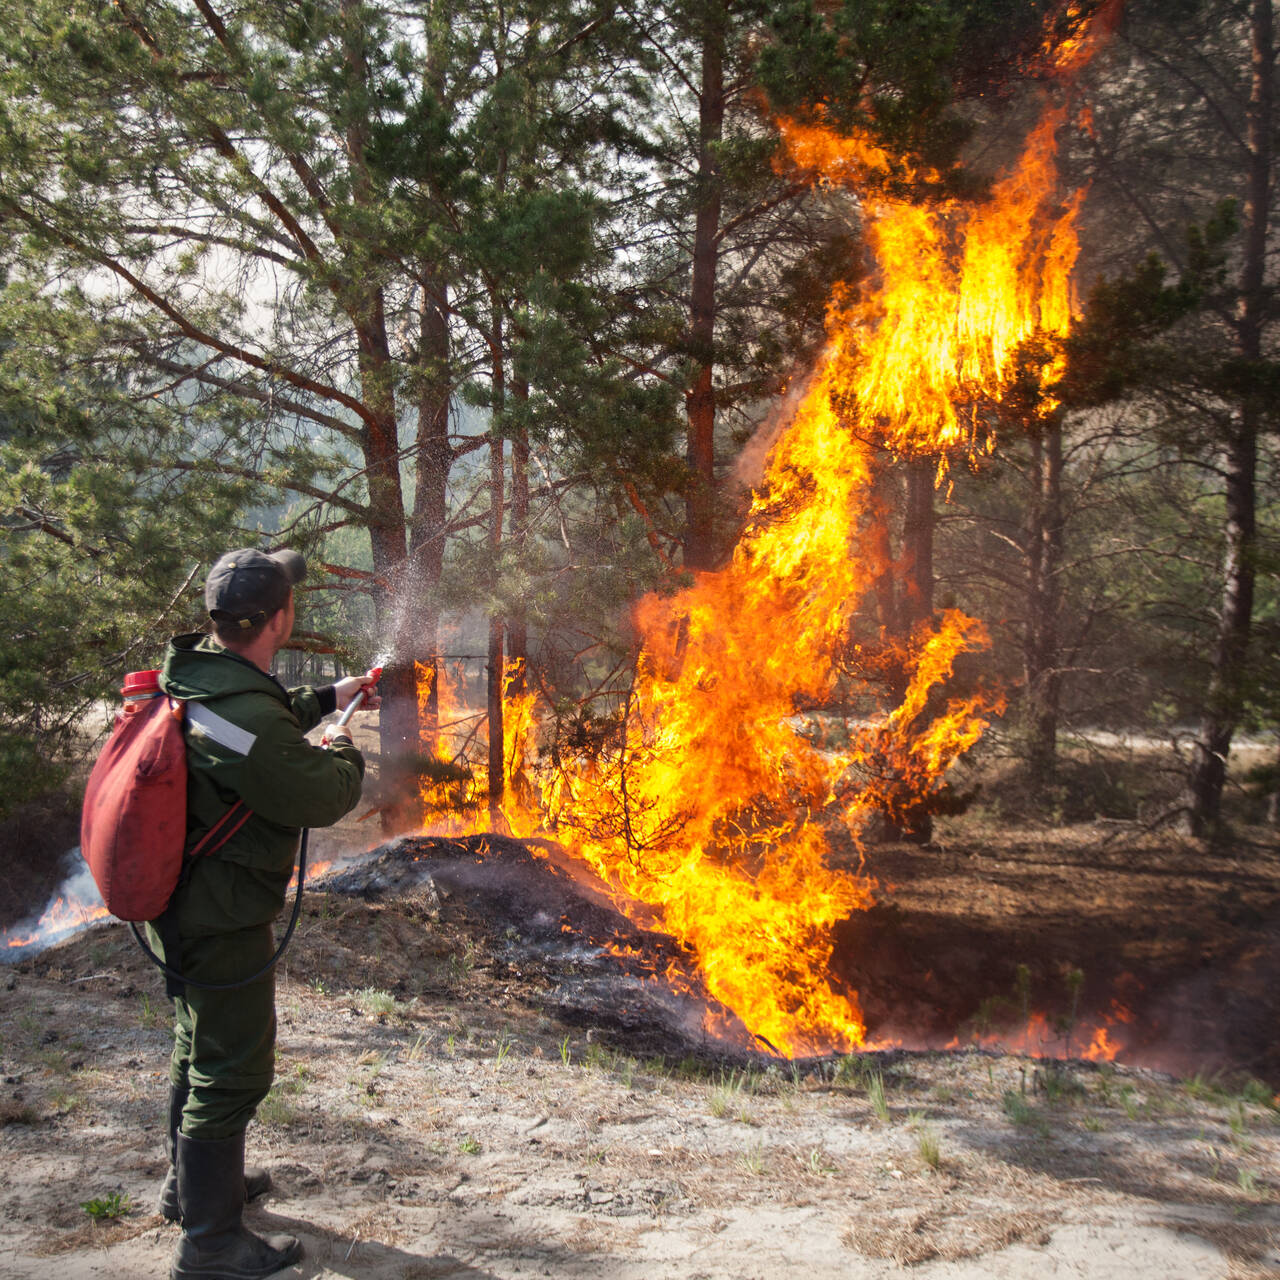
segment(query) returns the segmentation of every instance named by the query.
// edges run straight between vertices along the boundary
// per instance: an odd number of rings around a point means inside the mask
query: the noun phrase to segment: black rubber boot
[[[189,1090],[171,1085],[169,1096],[167,1143],[169,1167],[158,1197],[158,1211],[169,1222],[180,1222],[181,1218],[176,1167],[176,1140]],[[272,1186],[270,1174],[264,1169],[248,1167],[245,1171],[245,1185],[246,1201],[251,1201],[266,1193]]]
[[[241,1217],[244,1205],[244,1133],[219,1141],[199,1141],[178,1132],[176,1138],[178,1189],[182,1212],[183,1233],[174,1252],[170,1275],[172,1280],[262,1280],[301,1258],[301,1245],[295,1237],[284,1235],[258,1236],[242,1225]]]

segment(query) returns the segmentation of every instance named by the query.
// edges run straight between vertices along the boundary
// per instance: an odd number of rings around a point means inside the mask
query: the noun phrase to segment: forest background
[[[993,642],[958,678],[999,683],[1010,699],[997,736],[1018,761],[1019,790],[1052,822],[1069,792],[1065,740],[1111,730],[1160,740],[1178,786],[1153,812],[1135,795],[1090,799],[1210,835],[1222,828],[1231,742],[1280,726],[1277,568],[1274,17],[1270,1],[1131,0],[1105,49],[1069,88],[1040,66],[1047,22],[1067,36],[1092,10],[1037,0],[819,5],[800,0],[678,0],[629,8],[586,0],[321,0],[297,5],[19,0],[0,13],[0,454],[0,816],[13,820],[63,797],[74,811],[77,775],[127,670],[155,665],[165,636],[201,625],[203,574],[221,551],[242,544],[298,547],[312,564],[284,673],[290,682],[363,666],[390,650],[380,734],[385,826],[421,822],[418,780],[479,777],[441,757],[434,669],[451,664],[500,727],[505,669],[543,693],[551,742],[588,743],[622,713],[636,646],[628,604],[723,562],[731,551],[777,402],[821,349],[827,304],[870,278],[859,198],[784,159],[776,122],[785,115],[863,131],[901,159],[899,186],[921,202],[974,199],[1014,156],[1040,94],[1072,95],[1058,140],[1064,202],[1081,189],[1078,319],[1070,338],[1027,343],[1025,394],[970,408],[1000,446],[937,477],[937,462],[884,455],[877,485],[887,571],[860,625],[901,637],[953,604],[987,623]],[[476,811],[502,803],[501,732],[487,733],[497,752]],[[1253,778],[1260,798],[1277,790],[1275,765]]]

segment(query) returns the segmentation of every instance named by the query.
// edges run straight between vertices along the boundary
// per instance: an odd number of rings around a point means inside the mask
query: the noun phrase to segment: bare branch
[[[40,234],[55,237],[89,261],[95,262],[113,273],[130,286],[134,292],[171,320],[186,337],[252,367],[281,378],[297,388],[344,406],[372,425],[376,418],[363,402],[337,389],[315,381],[287,366],[220,338],[204,329],[180,311],[174,303],[160,294],[122,263],[99,248],[94,248],[63,227],[46,223],[24,208],[6,199],[4,209]]]
[[[102,549],[88,546],[77,542],[74,537],[55,523],[44,513],[26,505],[21,504],[14,508],[15,512],[31,523],[18,527],[21,532],[41,532],[49,535],[75,549],[95,558],[102,554]]]

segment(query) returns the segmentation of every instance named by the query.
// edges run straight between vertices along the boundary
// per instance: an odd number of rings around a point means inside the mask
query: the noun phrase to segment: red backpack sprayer
[[[165,964],[146,943],[137,924],[162,917],[174,893],[198,858],[215,853],[253,814],[242,801],[231,807],[194,846],[187,848],[187,764],[184,731],[186,702],[162,693],[158,669],[127,673],[122,686],[123,707],[90,775],[81,816],[81,850],[109,913],[129,923],[141,947],[173,983],[188,980]],[[269,962],[250,977],[235,983],[190,985],[234,988],[252,982],[276,964],[292,937],[300,912],[309,831],[303,829],[299,845],[297,890],[286,934]],[[366,674],[365,682],[332,727],[344,728],[380,679],[387,657],[381,654]]]

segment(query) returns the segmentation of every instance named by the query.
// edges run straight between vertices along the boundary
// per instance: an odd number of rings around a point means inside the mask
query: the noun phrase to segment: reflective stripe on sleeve
[[[187,721],[192,731],[246,757],[256,741],[255,735],[220,716],[202,703],[193,701],[186,704]]]

